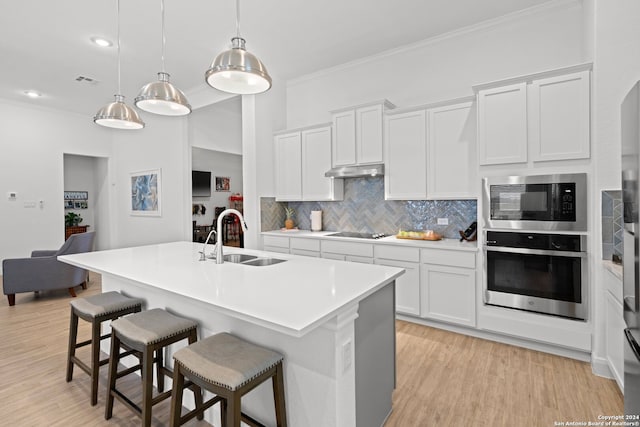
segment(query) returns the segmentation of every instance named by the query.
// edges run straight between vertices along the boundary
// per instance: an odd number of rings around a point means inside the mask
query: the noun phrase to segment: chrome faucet
[[[206,239],[203,246],[201,253],[200,261],[205,261],[206,259],[206,246],[208,242],[213,234],[216,234],[216,230],[211,230]]]
[[[217,229],[220,234],[217,239],[215,250],[216,263],[221,264],[225,261],[223,260],[222,227],[222,221],[225,216],[229,214],[234,214],[238,216],[243,232],[247,232],[247,226],[244,219],[242,215],[238,210],[234,209],[227,209],[219,214],[217,221]]]

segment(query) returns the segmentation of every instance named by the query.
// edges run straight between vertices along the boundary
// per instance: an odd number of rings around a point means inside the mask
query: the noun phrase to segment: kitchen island
[[[241,254],[286,260],[277,264],[258,266],[228,262],[216,264],[214,260],[199,261],[203,245],[188,241],[61,256],[59,260],[101,273],[103,291],[116,291],[146,300],[145,309],[164,308],[178,315],[198,320],[200,338],[224,331],[284,353],[287,414],[290,426],[380,426],[391,411],[391,396],[395,383],[395,324],[394,293],[395,279],[404,272],[400,268],[369,265],[236,248],[225,248],[225,254]],[[270,383],[265,383],[243,398],[243,410],[270,425],[275,421]],[[218,407],[205,415],[208,421],[218,420]],[[185,404],[192,407],[191,393],[185,393]],[[214,251],[212,246],[207,246],[207,253]]]

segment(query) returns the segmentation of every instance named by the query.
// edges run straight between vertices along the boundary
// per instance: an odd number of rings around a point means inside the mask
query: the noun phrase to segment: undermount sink
[[[227,255],[223,255],[223,259],[225,262],[238,263],[242,263],[247,261],[256,259],[258,257],[257,256],[245,254],[225,254]]]
[[[256,266],[268,266],[284,262],[287,260],[272,258],[259,258],[248,261],[242,263],[243,265]]]

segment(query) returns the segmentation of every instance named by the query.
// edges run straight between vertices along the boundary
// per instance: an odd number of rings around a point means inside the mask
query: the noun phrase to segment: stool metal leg
[[[71,307],[70,323],[69,334],[68,357],[67,362],[66,381],[69,382],[72,380],[73,373],[73,369],[74,365],[72,359],[75,355],[76,344],[77,340],[78,321],[78,317],[74,311]]]

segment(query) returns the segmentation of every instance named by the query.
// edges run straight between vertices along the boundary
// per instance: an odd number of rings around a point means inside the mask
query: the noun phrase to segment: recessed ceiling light
[[[31,98],[37,98],[42,96],[42,94],[34,90],[27,90],[23,92],[25,95]]]
[[[111,41],[101,37],[91,37],[91,41],[97,45],[101,47],[108,47],[112,46],[112,42]]]

